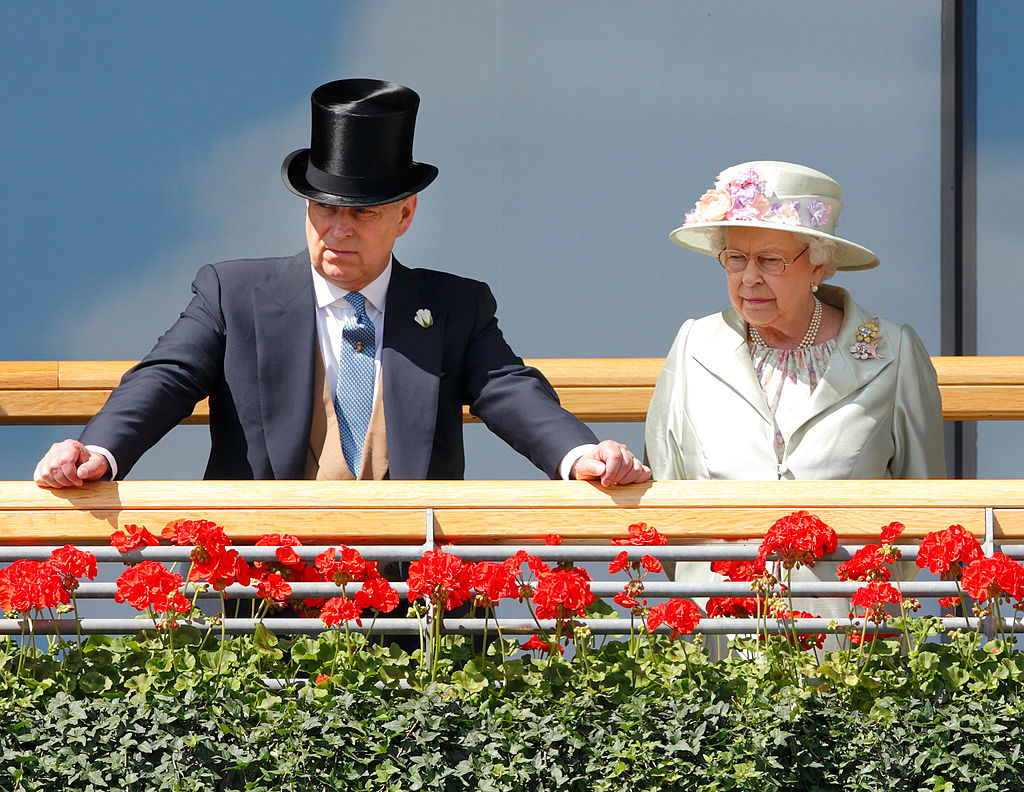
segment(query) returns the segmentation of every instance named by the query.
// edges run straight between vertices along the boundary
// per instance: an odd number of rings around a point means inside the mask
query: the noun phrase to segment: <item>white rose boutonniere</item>
[[[433,325],[434,321],[430,309],[422,308],[416,311],[414,319],[417,324],[424,328],[428,328]]]

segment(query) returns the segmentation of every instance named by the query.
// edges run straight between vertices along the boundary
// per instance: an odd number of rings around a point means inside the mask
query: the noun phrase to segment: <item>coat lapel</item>
[[[420,289],[415,273],[395,261],[387,294],[382,359],[382,385],[390,477],[397,479],[425,479],[429,468],[437,417],[439,386],[443,356],[446,314],[436,299]],[[425,328],[416,323],[414,318],[419,309],[427,309],[432,313],[433,325]]]
[[[825,373],[812,394],[803,426],[813,421],[818,416],[866,385],[881,373],[895,358],[894,340],[881,334],[877,349],[878,358],[859,359],[852,356],[851,348],[856,341],[857,328],[861,324],[874,318],[852,300],[846,291],[836,287],[822,286],[818,294],[822,300],[843,310],[844,316],[840,332],[836,339],[836,348],[830,357]]]
[[[765,397],[752,366],[745,335],[746,331],[745,324],[733,308],[729,308],[722,313],[723,322],[716,323],[709,328],[705,338],[690,340],[694,348],[694,359],[711,374],[732,390],[745,401],[769,424],[773,422]]]
[[[308,252],[304,251],[291,259],[273,276],[253,288],[254,331],[257,353],[257,381],[267,454],[275,479],[302,479],[304,472],[312,418],[313,387],[316,347],[315,308]]]

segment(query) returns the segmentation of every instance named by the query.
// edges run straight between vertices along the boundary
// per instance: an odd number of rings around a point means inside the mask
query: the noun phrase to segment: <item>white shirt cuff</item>
[[[109,475],[109,480],[114,481],[117,479],[117,464],[110,451],[102,447],[94,445],[85,445],[84,447],[91,452],[100,454],[105,457],[108,462],[110,468]]]
[[[571,449],[563,458],[559,466],[559,475],[562,480],[569,480],[572,469],[575,464],[581,457],[597,448],[597,444],[584,444]]]

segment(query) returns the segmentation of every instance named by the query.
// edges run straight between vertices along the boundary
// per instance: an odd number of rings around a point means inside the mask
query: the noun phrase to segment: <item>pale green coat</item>
[[[941,403],[934,368],[922,343],[912,328],[881,319],[877,352],[881,359],[856,359],[850,351],[859,325],[874,318],[839,288],[822,285],[818,298],[843,310],[844,316],[835,351],[809,403],[806,420],[786,438],[786,453],[780,466],[774,446],[775,426],[746,348],[746,325],[734,309],[683,323],[665,362],[649,408],[646,425],[646,454],[655,479],[719,480],[945,478]]]

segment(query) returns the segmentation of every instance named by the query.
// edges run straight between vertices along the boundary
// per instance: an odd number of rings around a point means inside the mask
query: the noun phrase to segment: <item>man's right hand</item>
[[[61,442],[53,444],[35,468],[33,479],[38,486],[48,488],[62,488],[72,486],[81,486],[84,482],[99,479],[110,471],[110,465],[103,455],[91,451],[75,439],[68,439]]]

